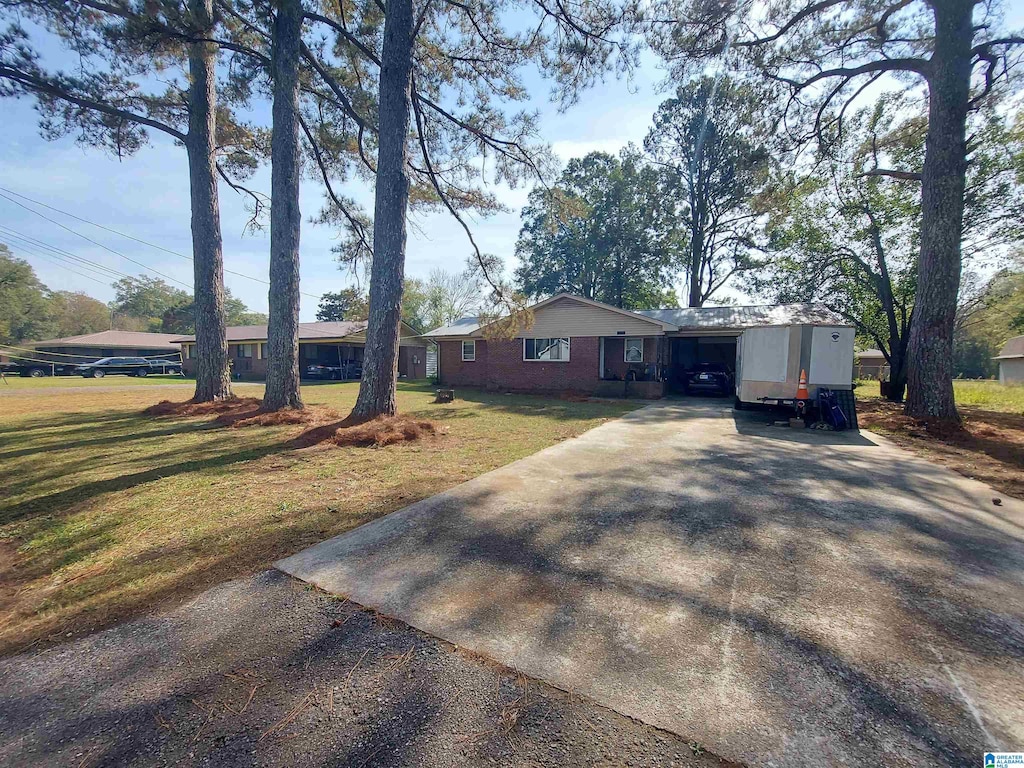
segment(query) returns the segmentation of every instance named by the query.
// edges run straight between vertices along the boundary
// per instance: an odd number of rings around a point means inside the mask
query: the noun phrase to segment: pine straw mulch
[[[910,449],[959,473],[982,482],[1010,496],[1024,499],[1024,414],[998,412],[969,407],[958,407],[964,422],[962,430],[915,420],[903,414],[902,405],[882,400],[858,400],[857,409],[860,426],[885,435],[898,445]]]
[[[256,398],[247,397],[221,401],[204,403],[163,401],[144,410],[143,415],[159,417],[172,416],[176,417],[215,416],[213,423],[223,427],[242,428],[260,426],[299,425],[307,428],[289,442],[289,447],[306,448],[318,445],[377,447],[418,440],[441,434],[444,430],[432,421],[399,415],[362,421],[343,416],[332,408],[318,405],[307,406],[303,409],[284,409],[273,412],[260,411],[261,401]]]

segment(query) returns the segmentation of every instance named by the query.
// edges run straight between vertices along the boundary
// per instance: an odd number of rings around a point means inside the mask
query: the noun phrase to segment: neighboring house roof
[[[478,330],[481,326],[481,318],[474,316],[469,316],[458,319],[450,325],[437,328],[423,334],[423,336],[428,337],[463,336],[469,335]]]
[[[866,349],[868,350],[855,351],[855,357],[864,360],[874,360],[872,359],[885,360],[885,355],[881,350],[875,349]]]
[[[299,323],[298,336],[300,341],[331,340],[348,339],[359,336],[350,340],[361,342],[365,340],[364,333],[368,325],[367,321],[329,321],[319,322]],[[226,328],[226,339],[229,343],[263,341],[267,340],[267,325],[251,325],[247,326],[234,326]],[[415,330],[403,322],[402,339],[416,336]],[[195,342],[195,335],[182,336],[178,335],[172,337],[176,343]]]
[[[1024,334],[1010,339],[1006,342],[1000,351],[999,355],[994,358],[998,360],[1003,359],[1015,359],[1024,358]]]
[[[636,310],[639,314],[673,324],[681,330],[738,329],[757,327],[810,324],[847,325],[843,318],[822,304],[810,303],[798,304],[746,306],[709,307],[674,309]]]
[[[95,333],[33,342],[26,345],[34,348],[45,347],[68,347],[133,348],[158,349],[164,348],[170,351],[177,351],[175,341],[179,338],[179,334],[170,334],[113,330],[108,330]]]

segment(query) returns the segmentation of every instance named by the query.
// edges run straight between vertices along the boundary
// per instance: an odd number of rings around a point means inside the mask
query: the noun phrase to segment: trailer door
[[[770,382],[774,383],[785,382],[787,377],[790,331],[788,327],[767,327],[746,329],[742,335],[742,368],[740,376],[742,381]]]
[[[854,329],[850,327],[813,327],[809,371],[809,383],[815,386],[848,389],[852,386],[852,380],[854,349]]]

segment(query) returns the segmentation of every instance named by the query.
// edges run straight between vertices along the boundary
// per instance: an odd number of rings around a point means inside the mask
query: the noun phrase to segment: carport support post
[[[599,337],[599,380],[604,380],[605,364],[605,337]]]

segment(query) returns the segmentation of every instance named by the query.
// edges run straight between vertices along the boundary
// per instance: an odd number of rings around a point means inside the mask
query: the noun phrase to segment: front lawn
[[[903,447],[915,451],[930,460],[944,465],[964,475],[981,481],[1002,493],[1024,499],[1024,386],[1005,386],[993,381],[955,380],[953,384],[956,402],[965,428],[961,431],[931,427],[903,416],[903,405],[880,399],[878,383],[873,381],[861,382],[857,389],[858,417],[861,427],[885,435]]]
[[[208,418],[151,418],[140,415],[143,408],[165,398],[186,400],[190,391],[125,389],[53,391],[48,386],[0,391],[0,599],[0,653],[94,629],[160,605],[181,600],[214,583],[265,568],[274,560],[584,431],[637,407],[630,403],[583,402],[461,391],[455,404],[435,406],[430,386],[400,383],[398,401],[401,412],[441,424],[443,435],[383,448],[293,447],[288,444],[303,428],[295,426],[235,428],[214,426]],[[357,383],[305,386],[304,399],[346,413],[355,401]],[[246,385],[239,394],[259,395],[259,385]]]
[[[1018,385],[1006,386],[990,380],[953,380],[955,400],[958,406],[971,406],[996,411],[1024,414],[1024,386]],[[858,383],[856,394],[858,400],[873,399],[880,398],[879,385],[875,380],[863,380]]]
[[[36,390],[53,388],[111,386],[177,384],[195,386],[194,379],[188,379],[180,375],[172,374],[152,374],[142,377],[119,375],[111,375],[100,378],[87,378],[80,376],[48,376],[39,378],[23,377],[19,375],[5,374],[4,381],[0,381],[0,393],[16,390]]]

